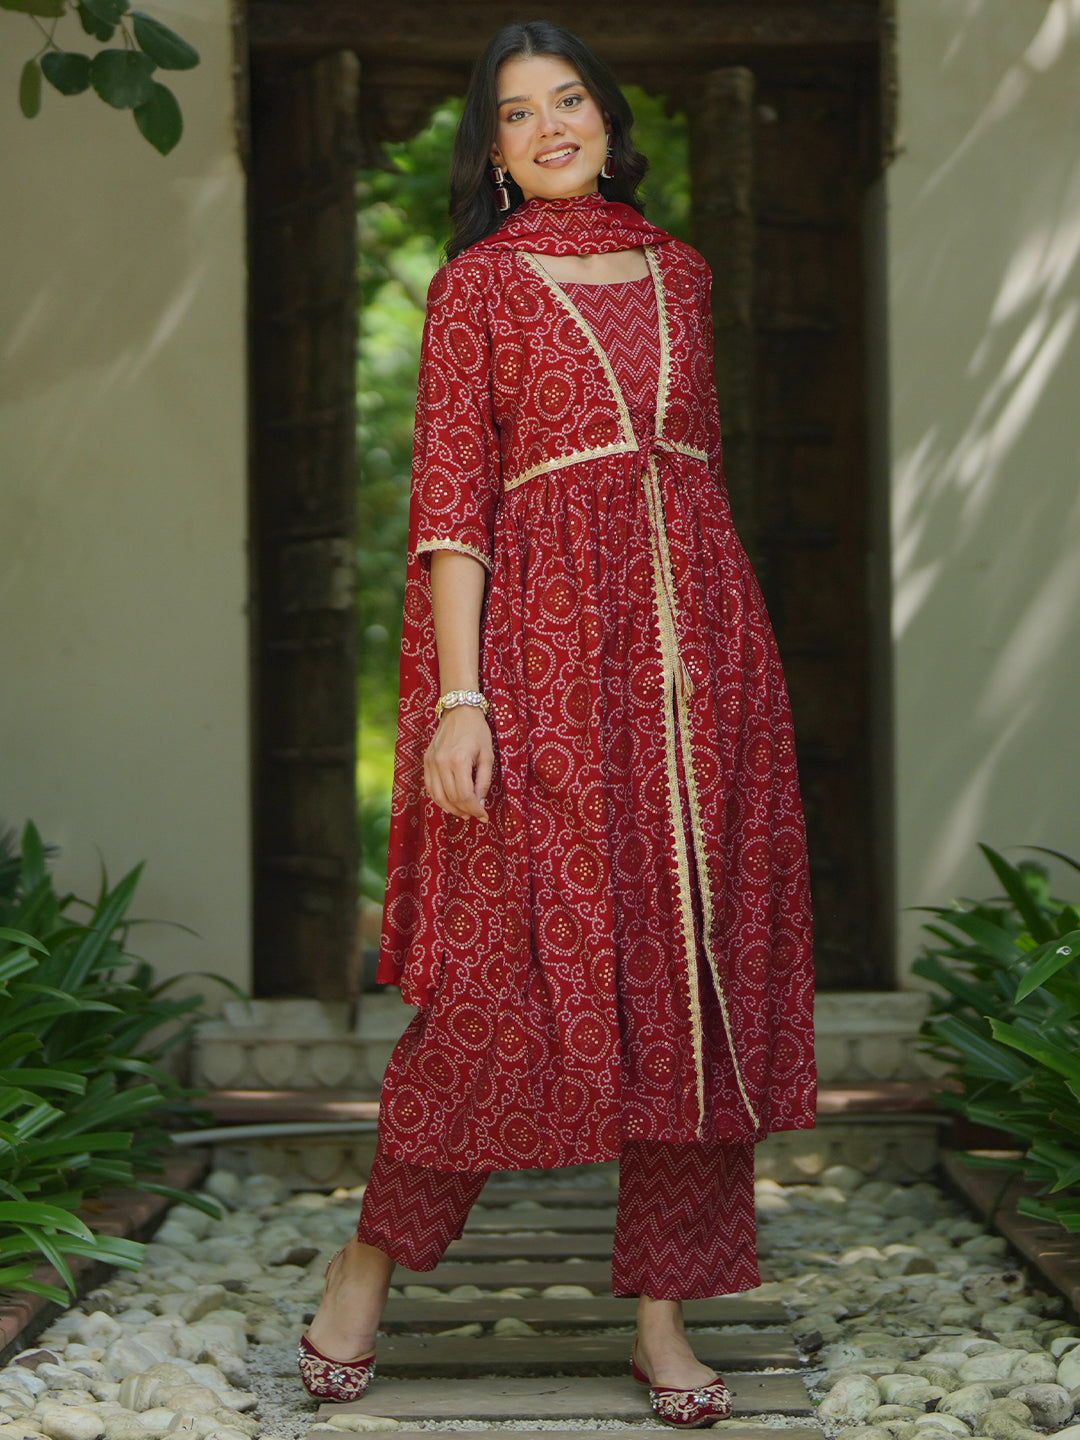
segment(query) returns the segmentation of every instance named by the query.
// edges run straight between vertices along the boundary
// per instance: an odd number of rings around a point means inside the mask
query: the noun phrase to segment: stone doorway
[[[639,85],[687,116],[694,242],[713,266],[719,387],[727,472],[739,528],[761,577],[792,691],[811,846],[820,985],[833,990],[889,988],[892,983],[888,656],[884,476],[873,469],[884,408],[873,391],[885,340],[874,303],[875,197],[892,136],[891,19],[885,0],[683,1],[658,21],[654,5],[548,6],[544,15],[575,30],[609,60],[621,81]],[[352,179],[356,166],[378,164],[382,143],[415,135],[439,101],[463,91],[472,59],[498,24],[521,17],[511,5],[465,0],[434,6],[415,0],[375,7],[355,0],[248,0],[244,43],[251,89],[252,512],[256,994],[345,998],[356,991],[355,659],[350,590],[355,458],[352,382],[356,324]]]

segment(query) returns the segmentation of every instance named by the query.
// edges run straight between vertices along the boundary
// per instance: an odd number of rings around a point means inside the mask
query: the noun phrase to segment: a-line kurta
[[[805,839],[789,707],[773,631],[726,501],[712,357],[709,267],[695,250],[597,194],[526,202],[496,232],[439,270],[429,289],[418,397],[392,826],[379,975],[421,1008],[394,1050],[384,1084],[379,1137],[388,1154],[439,1169],[555,1167],[616,1157],[627,1140],[745,1140],[814,1124],[811,934]],[[427,568],[432,550],[472,554],[489,571],[481,623],[481,685],[490,703],[496,762],[485,823],[449,816],[425,796],[422,765],[439,687]],[[659,352],[654,429],[637,431],[607,353],[568,295],[532,255],[604,252],[644,246],[655,295]],[[632,1046],[620,1026],[620,992],[638,997]]]

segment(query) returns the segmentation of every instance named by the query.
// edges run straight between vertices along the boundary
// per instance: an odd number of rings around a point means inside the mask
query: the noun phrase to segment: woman
[[[648,164],[630,143],[631,111],[606,67],[575,37],[545,22],[504,27],[476,65],[456,142],[451,187],[455,234],[429,292],[419,387],[390,864],[379,975],[420,1008],[392,1055],[383,1090],[379,1142],[356,1238],[330,1266],[324,1300],[299,1351],[310,1393],[343,1400],[364,1393],[373,1371],[375,1335],[394,1265],[433,1269],[492,1171],[621,1159],[612,1293],[640,1296],[634,1374],[649,1383],[655,1412],[675,1425],[708,1425],[731,1412],[724,1382],[695,1358],[683,1330],[680,1301],[757,1286],[752,1146],[771,1131],[814,1124],[809,905],[804,834],[787,697],[766,610],[726,505],[713,374],[709,270],[699,253],[646,221],[635,192]]]

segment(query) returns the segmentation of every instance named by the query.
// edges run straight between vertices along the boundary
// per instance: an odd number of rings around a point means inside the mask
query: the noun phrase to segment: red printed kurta
[[[379,1135],[388,1154],[439,1169],[552,1167],[616,1157],[626,1140],[741,1140],[814,1124],[810,918],[804,834],[788,704],[772,630],[726,503],[712,367],[708,268],[697,252],[597,195],[526,203],[494,234],[441,269],[430,287],[419,389],[390,863],[379,975],[421,1008],[394,1051],[384,1086]],[[422,766],[438,684],[426,559],[438,547],[473,554],[490,572],[481,627],[481,683],[490,705],[497,762],[484,824],[446,815],[424,796]],[[616,294],[556,284],[533,255],[629,248],[644,245],[651,278],[622,287],[627,322],[613,332],[609,313]]]

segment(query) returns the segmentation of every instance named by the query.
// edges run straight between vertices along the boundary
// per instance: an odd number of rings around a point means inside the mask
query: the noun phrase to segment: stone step
[[[568,1208],[609,1208],[614,1206],[617,1196],[617,1185],[607,1185],[590,1187],[585,1185],[572,1187],[546,1186],[539,1182],[535,1185],[527,1184],[516,1185],[490,1184],[482,1192],[473,1213],[491,1207],[503,1207],[524,1201],[535,1202],[545,1206]]]
[[[607,1262],[591,1261],[570,1265],[559,1261],[518,1263],[492,1261],[488,1263],[442,1263],[433,1271],[415,1272],[399,1266],[395,1270],[392,1283],[396,1286],[415,1283],[445,1289],[464,1284],[496,1289],[514,1285],[525,1285],[540,1288],[553,1284],[572,1283],[586,1286],[592,1290],[611,1288],[610,1248]]]
[[[394,1381],[377,1377],[368,1393],[357,1401],[319,1406],[319,1419],[349,1413],[385,1416],[401,1421],[452,1420],[524,1420],[611,1419],[641,1422],[653,1420],[646,1388],[627,1375],[607,1378],[571,1377],[495,1378],[478,1385],[475,1380],[417,1379]],[[765,1414],[799,1417],[812,1416],[815,1410],[798,1374],[731,1373],[725,1376],[733,1400],[734,1420]],[[789,1440],[793,1432],[785,1429],[782,1440]],[[820,1440],[820,1430],[806,1431]]]
[[[618,1376],[628,1369],[632,1337],[602,1335],[515,1337],[492,1336],[470,1337],[456,1336],[390,1335],[378,1341],[378,1374],[386,1378],[569,1375]],[[695,1337],[695,1352],[704,1363],[719,1371],[753,1371],[775,1367],[797,1368],[802,1363],[790,1337],[780,1334],[721,1334],[698,1331]]]
[[[473,1211],[466,1225],[465,1237],[516,1231],[554,1230],[583,1234],[604,1234],[610,1237],[615,1231],[616,1209],[549,1208],[527,1209],[479,1213]]]
[[[759,1421],[730,1419],[712,1427],[723,1434],[727,1440],[822,1440],[822,1430],[806,1425],[785,1426],[780,1436],[774,1425]],[[513,1440],[582,1440],[583,1431],[579,1429],[564,1429],[547,1428],[534,1430],[515,1429],[512,1433]],[[657,1422],[653,1424],[643,1423],[634,1427],[632,1440],[639,1436],[649,1437],[670,1436],[672,1428]],[[394,1440],[431,1440],[432,1430],[400,1426],[393,1431]]]
[[[553,1234],[467,1234],[461,1239],[451,1242],[445,1253],[447,1260],[453,1261],[528,1258],[545,1259],[564,1259],[568,1257],[595,1258],[611,1258],[612,1234],[583,1234],[579,1231],[560,1232]]]
[[[434,1298],[388,1300],[380,1327],[391,1332],[415,1327],[417,1331],[468,1323],[488,1324],[509,1315],[542,1329],[586,1329],[635,1323],[637,1300],[632,1298],[558,1299],[525,1299],[499,1298],[466,1300]],[[787,1314],[779,1302],[746,1300],[737,1296],[684,1301],[684,1317],[688,1325],[758,1324],[786,1324]]]

